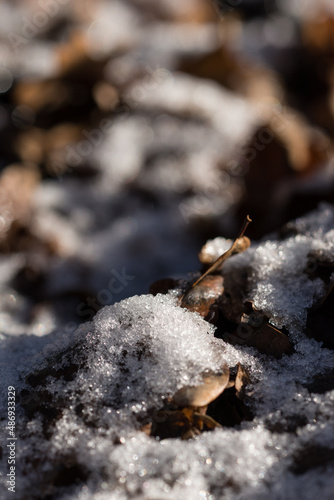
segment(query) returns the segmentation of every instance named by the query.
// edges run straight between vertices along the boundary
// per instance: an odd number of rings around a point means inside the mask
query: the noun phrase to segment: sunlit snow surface
[[[334,369],[334,354],[303,334],[307,310],[324,291],[320,279],[311,281],[302,271],[308,264],[310,252],[319,251],[324,260],[334,259],[334,209],[325,205],[317,211],[293,223],[290,235],[281,240],[270,239],[256,245],[225,263],[224,274],[251,264],[252,270],[250,288],[257,307],[264,309],[274,323],[284,325],[290,330],[296,353],[277,360],[246,347],[234,347],[213,336],[214,328],[195,314],[179,308],[175,296],[135,296],[101,310],[92,321],[81,326],[75,333],[65,335],[61,330],[40,337],[34,332],[25,336],[11,336],[10,313],[2,326],[1,377],[4,386],[15,385],[17,394],[17,498],[44,498],[83,500],[168,499],[214,500],[313,499],[319,495],[324,500],[333,499],[334,483],[334,390],[319,394],[306,388],[316,374],[324,374]],[[159,442],[139,431],[139,421],[145,422],[161,406],[163,399],[184,385],[197,383],[200,373],[208,369],[219,370],[225,361],[232,368],[238,361],[248,368],[252,382],[250,399],[255,416],[254,421],[241,423],[240,428],[215,430],[188,441],[169,439]],[[31,398],[48,393],[61,410],[45,433],[45,417],[25,415],[20,400],[20,390],[29,387]],[[55,490],[48,485],[62,466],[76,474],[70,486],[62,485]],[[41,384],[32,389],[25,382],[26,375],[47,368]],[[57,376],[68,362],[79,366],[75,376],[68,380]],[[331,459],[307,462],[307,456],[320,454],[324,448]],[[6,414],[6,393],[1,393],[1,416]],[[6,421],[2,420],[2,445],[7,441]],[[6,463],[1,475],[2,487],[6,489]],[[219,243],[212,244],[219,254]],[[4,461],[7,452],[3,446]]]

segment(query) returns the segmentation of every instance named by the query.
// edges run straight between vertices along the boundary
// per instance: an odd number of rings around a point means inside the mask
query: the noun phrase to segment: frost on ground
[[[17,393],[17,498],[42,499],[105,500],[141,499],[149,500],[208,499],[259,500],[273,498],[278,500],[311,499],[319,495],[325,500],[333,499],[334,483],[334,360],[332,351],[305,335],[308,310],[323,297],[330,284],[317,275],[317,270],[334,261],[334,208],[326,205],[306,217],[289,224],[281,234],[254,245],[244,253],[233,257],[223,266],[225,279],[248,268],[248,297],[271,318],[272,323],[288,328],[295,352],[278,360],[245,346],[233,346],[214,336],[214,328],[196,314],[180,308],[174,295],[135,296],[101,310],[93,319],[70,334],[58,331],[42,336],[33,331],[28,335],[11,334],[13,328],[9,314],[2,326],[1,379],[5,386],[15,386]],[[232,368],[240,361],[249,371],[252,383],[248,401],[255,418],[234,428],[215,429],[188,441],[177,439],[155,440],[139,430],[162,407],[165,399],[185,385],[197,385],[201,373],[207,370],[219,371],[225,362]],[[227,247],[223,239],[212,242],[212,255]],[[2,419],[2,447],[7,438],[6,421]],[[6,412],[6,394],[1,393],[1,416]],[[6,491],[6,465],[1,474],[2,487]],[[2,453],[5,461],[7,452],[3,446]]]

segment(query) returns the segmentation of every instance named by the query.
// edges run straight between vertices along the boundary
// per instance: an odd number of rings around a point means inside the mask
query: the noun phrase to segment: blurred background
[[[152,281],[165,277],[183,277],[199,268],[197,255],[206,240],[217,236],[235,237],[247,213],[254,219],[248,233],[254,240],[282,227],[284,223],[334,199],[334,171],[332,138],[334,130],[334,3],[330,0],[183,0],[2,0],[0,4],[0,287],[0,328],[5,332],[43,335],[56,328],[73,329],[103,306],[135,294],[147,293]]]

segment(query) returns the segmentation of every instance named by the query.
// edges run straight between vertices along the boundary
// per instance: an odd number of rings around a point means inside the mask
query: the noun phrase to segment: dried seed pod
[[[236,239],[234,243],[232,240],[225,240],[222,238],[216,238],[206,243],[202,248],[198,256],[200,261],[202,264],[211,266],[220,256],[222,250],[225,246],[229,244],[231,249],[233,243],[234,247],[232,255],[243,252],[248,249],[251,243],[250,239],[246,236],[243,236]]]
[[[237,240],[235,241],[232,255],[243,252],[249,248],[251,244],[251,240],[246,236],[242,236],[241,238],[237,238]]]

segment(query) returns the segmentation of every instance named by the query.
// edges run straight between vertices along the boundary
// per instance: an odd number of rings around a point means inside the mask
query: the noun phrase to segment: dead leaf
[[[197,386],[190,386],[181,388],[173,397],[173,403],[180,407],[201,407],[206,406],[223,392],[227,385],[229,380],[229,370],[227,366],[224,366],[222,374],[218,375],[215,374],[203,375],[203,383]]]
[[[247,371],[239,362],[236,369],[231,369],[230,380],[225,389],[218,397],[208,405],[207,414],[224,427],[233,427],[240,424],[244,420],[252,420],[253,416],[251,409],[246,399],[252,394],[248,391],[246,392],[247,385],[251,382]]]
[[[244,393],[245,388],[250,382],[250,378],[248,373],[246,369],[239,363],[238,364],[238,369],[235,381],[235,388],[237,397],[240,399]]]
[[[210,416],[206,415],[207,405],[214,400],[224,391],[228,384],[229,380],[229,369],[225,364],[221,374],[207,373],[202,375],[202,383],[196,386],[189,386],[181,388],[168,402],[165,407],[161,410],[153,412],[151,428],[147,424],[140,429],[144,432],[161,439],[175,437],[179,437],[182,439],[189,439],[199,434],[205,430],[211,430],[222,426]]]
[[[152,429],[152,422],[149,422],[145,424],[139,429],[143,432],[149,436],[151,435]]]
[[[259,351],[273,356],[279,358],[284,354],[290,354],[293,352],[293,348],[289,341],[288,337],[279,330],[274,327],[267,322],[264,316],[264,322],[258,327],[251,326],[250,322],[244,316],[241,322],[233,333],[225,332],[222,338],[227,342],[234,344],[245,345],[257,348]]]
[[[214,306],[219,298],[222,294],[224,289],[223,284],[223,277],[219,275],[213,276],[206,276],[196,288],[191,288],[187,294],[183,296],[181,304],[184,308],[198,313],[208,321],[213,322],[217,315],[214,313],[219,312],[214,310]]]

